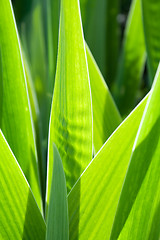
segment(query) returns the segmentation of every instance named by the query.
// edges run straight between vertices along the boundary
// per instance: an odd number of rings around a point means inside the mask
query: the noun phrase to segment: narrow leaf
[[[143,72],[146,58],[145,45],[143,27],[141,9],[141,0],[133,0],[132,2],[130,11],[126,27],[123,48],[120,61],[119,62],[119,69],[117,75],[115,95],[116,102],[122,114],[128,114],[135,104],[136,97],[137,91],[139,87]]]
[[[93,115],[93,138],[94,148],[95,152],[99,152],[98,151],[102,146],[108,138],[118,126],[121,122],[121,118],[116,106],[107,86],[99,69],[87,45],[86,44],[86,49],[87,57],[89,72],[91,88],[92,97]]]
[[[62,161],[57,148],[55,144],[53,145],[54,161],[54,162],[52,178],[51,191],[49,204],[48,211],[47,227],[46,238],[48,240],[57,240],[62,239],[60,240],[65,240],[69,239],[69,234],[68,215],[68,211],[67,192],[66,183],[64,170],[63,169]]]
[[[46,5],[46,10],[47,34],[48,50],[47,55],[48,53],[48,61],[49,67],[48,71],[49,79],[49,89],[52,91],[50,91],[52,94],[54,84],[54,80],[55,76],[57,59],[58,47],[58,36],[59,24],[60,6],[60,0],[44,0],[44,5]]]
[[[17,240],[26,239],[30,239],[30,240],[34,239],[45,240],[45,224],[41,214],[37,205],[34,198],[30,188],[24,176],[22,171],[15,158],[0,129],[0,197],[0,239],[6,240],[10,239]]]
[[[18,35],[15,22],[12,8],[10,0],[1,0],[0,15],[0,50],[1,48],[3,75],[1,80],[0,97],[1,101],[0,122],[0,128],[2,129],[5,136],[21,167],[32,189],[34,195],[40,208],[41,208],[41,200],[39,183],[38,172],[37,155],[36,151],[34,135],[33,130],[32,119],[29,102],[25,76],[19,41]]]
[[[45,44],[43,27],[42,14],[42,7],[41,5],[42,1],[37,1],[37,3],[33,9],[28,15],[23,22],[21,26],[20,36],[23,44],[23,47],[29,63],[33,81],[38,101],[40,113],[40,118],[42,125],[43,147],[44,151],[47,152],[48,129],[51,103],[52,99],[52,94],[50,94],[48,90],[47,71],[46,51]]]
[[[28,90],[29,100],[30,100],[30,104],[33,120],[35,131],[35,139],[37,151],[38,158],[38,162],[40,177],[41,188],[43,204],[45,205],[45,196],[46,178],[46,159],[44,156],[43,140],[42,127],[40,115],[40,112],[37,97],[34,86],[33,81],[31,74],[30,67],[25,53],[23,50],[23,56],[25,72]]]
[[[160,13],[159,15],[160,9],[160,1],[155,0],[149,1],[151,0],[141,0],[142,2],[142,7],[143,19],[145,38],[147,54],[148,65],[150,77],[150,83],[152,83],[158,66],[160,58],[160,33],[159,29],[160,21]]]
[[[72,5],[70,0],[62,0],[61,3],[60,26],[59,41],[59,47],[57,67],[51,115],[50,123],[49,144],[48,167],[47,198],[47,204],[49,199],[53,167],[53,155],[52,142],[55,143],[61,156],[66,176],[67,187],[68,191],[71,189],[82,172],[92,159],[92,122],[91,101],[91,97],[88,72],[82,28],[80,14],[79,4],[78,0],[72,1]]]
[[[160,110],[159,106],[160,98],[160,64],[151,90],[149,98],[147,102],[136,138],[133,148],[129,166],[127,172],[121,194],[115,218],[111,236],[111,239],[117,239],[124,226],[125,236],[123,234],[121,239],[126,239],[126,235],[128,239],[148,239],[152,228],[154,217],[159,208],[160,202],[160,156]],[[152,239],[158,239],[160,238],[155,238],[158,232],[160,235],[160,231],[155,229],[152,233]],[[160,216],[158,222],[154,221],[158,229],[159,227]],[[126,224],[127,218],[128,220]]]
[[[86,43],[86,49],[88,65],[91,87],[92,96],[93,112],[93,125],[94,131],[93,129],[94,147],[96,153],[106,140],[115,129],[121,122],[121,118],[116,107],[103,78],[93,57]],[[57,27],[59,24],[59,10],[60,0],[47,0],[48,16],[47,14],[48,22],[48,37],[49,45],[48,52],[50,71],[49,70],[52,82],[53,82],[53,78],[54,74],[53,75],[51,70],[56,63],[58,31]],[[82,13],[86,20],[87,8],[89,0],[80,0],[81,5]],[[52,53],[54,56],[53,58]]]
[[[114,218],[122,186],[131,154],[132,149],[136,135],[144,109],[147,100],[147,96],[121,125],[117,129],[108,140],[85,170],[71,191],[68,197],[69,211],[69,215],[70,239],[87,239],[97,239],[109,239]]]
[[[115,78],[115,74],[117,69],[119,46],[119,26],[117,21],[117,17],[119,10],[119,0],[93,0],[85,2],[85,7],[82,8],[84,17],[83,22],[85,39],[99,67],[109,86],[112,84]]]

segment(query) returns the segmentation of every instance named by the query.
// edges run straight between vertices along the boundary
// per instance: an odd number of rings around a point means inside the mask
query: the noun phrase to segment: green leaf
[[[160,33],[159,29],[160,21],[160,13],[159,15],[160,9],[160,1],[155,0],[149,1],[151,0],[142,0],[142,12],[144,28],[145,38],[147,54],[148,65],[150,77],[150,83],[152,83],[158,66],[160,58]]]
[[[138,89],[140,85],[140,81],[142,78],[143,71],[146,58],[145,45],[143,27],[141,9],[141,0],[133,0],[132,3],[129,15],[127,22],[127,26],[126,26],[124,39],[123,48],[119,64],[119,69],[117,75],[115,95],[116,102],[122,114],[128,114],[135,104],[135,100]]]
[[[121,194],[112,230],[111,239],[117,239],[121,232],[120,239],[126,239],[126,235],[128,239],[159,239],[160,233],[159,226],[160,216],[158,212],[160,204],[160,144],[160,110],[159,106],[160,98],[160,64],[151,90],[151,92],[147,102],[132,151],[132,153],[128,169],[126,175]],[[154,219],[157,214],[159,215],[158,219]],[[151,230],[154,225],[154,231]],[[123,230],[125,233],[124,235]]]
[[[26,0],[20,1],[22,0],[15,0],[17,1],[12,0],[13,4],[13,6],[15,13],[16,19],[18,22],[23,21],[26,16],[31,10],[33,3],[34,0]]]
[[[10,0],[1,0],[0,17],[0,48],[1,50],[3,75],[1,81],[0,97],[1,101],[0,126],[8,142],[20,165],[32,189],[34,195],[40,208],[41,208],[41,198],[39,184],[38,172],[37,157],[33,128],[32,119],[29,102],[25,76],[19,41],[18,35],[15,22],[12,8]]]
[[[45,152],[47,151],[48,129],[50,114],[50,110],[52,98],[52,94],[48,91],[47,70],[46,54],[43,24],[42,17],[42,10],[41,1],[38,1],[38,2],[35,7],[25,19],[21,25],[20,34],[23,45],[23,48],[27,57],[28,61],[29,62],[35,89],[38,101],[40,113],[40,119],[42,124],[43,148]]]
[[[60,2],[62,1],[58,0],[44,0],[44,5],[46,5],[46,10],[45,14],[47,19],[47,33],[48,51],[48,61],[49,67],[48,65],[49,83],[49,88],[51,91],[52,94],[54,84],[54,80],[55,76],[57,59],[58,45],[58,36],[59,28]]]
[[[38,158],[38,162],[40,177],[41,188],[43,204],[44,204],[43,207],[45,207],[45,196],[46,178],[46,159],[44,156],[44,149],[42,143],[43,143],[42,128],[42,127],[38,102],[34,86],[30,70],[30,66],[29,65],[28,60],[24,51],[23,52],[23,57],[25,72],[28,90],[29,100],[30,100],[30,104],[33,120],[35,131],[35,139],[37,151]]]
[[[88,65],[90,80],[92,97],[93,115],[93,140],[95,152],[98,152],[104,143],[113,132],[118,126],[121,122],[121,118],[107,86],[90,51],[87,45],[86,44],[86,49]]]
[[[85,8],[83,2],[83,22],[85,39],[102,73],[105,78],[108,85],[110,86],[113,82],[115,78],[115,74],[117,69],[119,46],[119,26],[117,21],[117,17],[119,10],[119,0],[90,0],[85,3]]]
[[[89,83],[89,79],[85,49],[80,16],[80,11],[78,1],[73,1],[72,3],[68,0],[62,0],[61,3],[60,26],[58,59],[52,107],[51,114],[49,140],[48,171],[47,178],[48,176],[47,189],[47,204],[49,199],[53,167],[53,155],[52,142],[55,143],[61,156],[66,176],[66,180],[68,191],[71,189],[82,172],[92,159],[92,121],[91,100],[91,96]]]
[[[117,110],[112,98],[101,74],[89,49],[86,44],[86,50],[88,63],[89,73],[91,84],[91,90],[93,97],[92,96],[93,110],[93,125],[94,131],[93,129],[94,139],[94,147],[97,152],[106,140],[119,124],[120,124],[121,120],[120,116]],[[57,48],[58,31],[57,27],[59,23],[58,15],[60,2],[59,0],[54,1],[52,0],[48,0],[47,5],[48,13],[47,18],[48,16],[48,36],[49,46],[48,51],[50,68],[53,68],[53,65],[56,64]],[[87,5],[89,1],[87,0],[81,0],[82,14],[86,14]],[[53,70],[49,70],[52,81],[53,83]],[[55,56],[50,56],[54,53]]]
[[[57,240],[62,239],[60,240],[65,240],[69,239],[69,234],[68,213],[67,192],[66,184],[65,175],[63,168],[62,161],[57,148],[55,144],[53,144],[54,162],[52,178],[51,191],[49,204],[48,211],[47,226],[46,239],[49,240],[53,240],[51,239]]]
[[[30,188],[24,176],[22,171],[15,158],[0,129],[0,197],[0,239],[6,240],[11,239],[15,240],[28,239],[32,240],[33,239],[37,239],[41,240],[45,239],[45,224],[41,214],[37,205],[34,198]]]
[[[70,239],[77,239],[77,235],[81,239],[91,239],[109,239],[114,218],[122,186],[131,154],[133,145],[147,99],[147,96],[129,116],[117,129],[111,136],[92,161],[83,173],[71,191],[68,197],[69,211],[69,215]]]

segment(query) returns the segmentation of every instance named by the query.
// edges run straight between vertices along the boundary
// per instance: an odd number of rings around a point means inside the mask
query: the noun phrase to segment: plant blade
[[[72,6],[69,0],[62,0],[61,3],[60,26],[59,41],[59,47],[57,67],[51,115],[50,124],[48,161],[47,186],[47,204],[50,192],[53,164],[53,155],[52,142],[55,143],[61,156],[66,176],[67,187],[68,191],[71,189],[82,172],[91,160],[92,158],[92,121],[91,98],[88,70],[85,51],[85,47],[82,30],[80,15],[80,11],[78,1],[73,1]],[[71,170],[73,174],[69,174]]]
[[[150,77],[149,79],[151,84],[152,84],[159,62],[160,56],[160,46],[159,41],[160,43],[160,30],[159,32],[160,16],[159,14],[160,10],[160,2],[155,0],[149,1],[151,0],[142,0],[142,12],[144,29],[145,39],[147,53],[147,57],[149,73]]]
[[[69,232],[68,215],[68,211],[67,192],[66,183],[64,170],[63,169],[62,161],[57,148],[55,144],[53,144],[54,162],[52,178],[51,191],[49,204],[48,211],[47,226],[46,239],[49,240],[60,240],[58,239],[64,240],[68,240],[69,238]]]
[[[16,240],[25,239],[38,239],[43,240],[45,237],[45,224],[41,214],[32,193],[30,188],[13,154],[2,133],[0,129],[0,197],[0,230],[0,238],[5,240],[10,239]]]
[[[147,96],[139,105],[117,129],[107,141],[80,177],[76,184],[71,191],[68,197],[69,211],[69,215],[70,239],[86,239],[86,235],[88,239],[109,239],[114,218],[122,186],[131,154],[133,145],[147,99]]]
[[[92,98],[93,114],[93,140],[95,153],[97,153],[102,146],[109,137],[118,126],[121,122],[122,120],[117,108],[106,84],[90,51],[87,45],[86,46],[86,50],[88,66],[90,79],[91,89]]]
[[[0,97],[2,108],[1,107],[0,124],[0,128],[2,128],[4,134],[21,167],[31,187],[38,204],[41,209],[41,197],[39,185],[37,155],[33,130],[32,117],[31,115],[25,76],[19,41],[18,35],[15,22],[12,8],[10,0],[1,0],[0,17],[0,45],[2,60],[2,67],[3,75],[1,81]]]
[[[130,11],[125,31],[125,35],[124,39],[123,48],[119,64],[119,69],[117,73],[117,77],[115,87],[115,97],[118,108],[119,107],[120,111],[123,115],[128,114],[135,104],[135,102],[137,91],[140,85],[140,81],[141,81],[145,63],[146,57],[145,45],[143,27],[141,9],[141,0],[133,0],[132,2]]]
[[[112,230],[111,239],[117,239],[119,235],[123,228],[126,235],[128,231],[128,239],[148,239],[152,226],[152,221],[154,217],[155,212],[159,208],[160,202],[160,193],[159,189],[160,185],[160,170],[159,172],[160,160],[159,156],[160,152],[160,112],[159,108],[160,96],[160,65],[159,65],[151,91],[149,98],[147,102],[141,122],[138,131],[135,142],[133,147],[132,154],[120,197]],[[153,232],[151,239],[155,239]],[[125,239],[123,235],[120,239]],[[132,232],[130,237],[130,231]],[[159,224],[160,217],[158,221]],[[158,226],[155,221],[154,225],[155,223]]]
[[[119,26],[117,21],[117,17],[119,10],[119,0],[103,0],[81,1],[81,2],[83,12],[83,22],[85,39],[102,73],[105,78],[108,85],[110,87],[115,79],[115,74],[117,70],[118,57],[119,47]]]

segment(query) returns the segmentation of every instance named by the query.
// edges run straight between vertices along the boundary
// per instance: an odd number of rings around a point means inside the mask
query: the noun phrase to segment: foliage
[[[86,239],[139,239],[158,240],[160,236],[159,224],[160,220],[160,131],[160,69],[159,60],[160,52],[159,15],[160,3],[155,0],[125,0],[121,2],[117,0],[32,0],[26,1],[12,0],[1,0],[0,15],[0,196],[0,239],[45,239],[49,240]]]

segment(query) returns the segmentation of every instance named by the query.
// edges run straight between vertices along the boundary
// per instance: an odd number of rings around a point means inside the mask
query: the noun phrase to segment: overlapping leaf
[[[57,59],[58,45],[58,40],[59,24],[60,8],[60,4],[61,0],[47,0],[45,6],[46,4],[47,12],[46,10],[47,28],[47,33],[48,51],[48,61],[49,67],[48,71],[49,77],[49,87],[52,94],[54,84],[54,80],[56,68]]]
[[[117,78],[115,87],[116,89],[115,97],[117,105],[119,108],[122,114],[127,114],[134,107],[136,94],[138,89],[140,85],[140,82],[144,68],[145,59],[146,59],[145,47],[143,27],[142,21],[141,6],[141,0],[133,0],[130,11],[126,27],[122,53],[121,58],[119,64],[119,70],[117,73]]]
[[[147,99],[147,96],[140,104],[118,128],[108,140],[95,157],[91,163],[83,173],[70,193],[68,197],[69,206],[70,232],[70,239],[77,239],[77,235],[81,239],[109,239],[114,218],[122,186],[131,154],[133,145]]]
[[[53,164],[53,157],[52,142],[55,143],[61,156],[66,176],[67,189],[70,190],[82,172],[92,159],[92,123],[91,100],[91,95],[90,91],[88,69],[85,51],[85,47],[82,30],[79,5],[78,1],[72,1],[72,5],[70,0],[62,0],[61,5],[59,43],[58,59],[52,107],[50,123],[48,168],[47,197],[47,204],[50,192]]]
[[[159,225],[160,217],[159,211],[160,201],[160,131],[160,110],[159,106],[160,98],[160,67],[159,65],[151,91],[149,98],[147,102],[133,148],[129,166],[127,172],[123,186],[115,218],[111,236],[111,239],[121,239],[159,239],[160,235]]]
[[[92,53],[95,58],[102,73],[106,80],[107,84],[111,85],[113,82],[117,68],[118,51],[119,43],[119,26],[117,21],[117,17],[119,9],[119,1],[115,0],[94,0],[90,1],[81,0],[82,3],[83,23],[85,39]]]
[[[41,208],[41,200],[39,182],[38,174],[37,155],[35,146],[35,142],[32,123],[32,119],[31,115],[29,102],[25,76],[22,59],[19,41],[11,4],[10,0],[2,0],[0,10],[0,46],[2,58],[2,67],[3,75],[1,81],[0,95],[1,103],[0,127],[1,127],[6,138],[20,165],[26,177],[29,182],[35,197],[40,208]]]
[[[150,83],[152,83],[158,66],[160,58],[160,33],[159,29],[160,23],[160,13],[159,15],[160,9],[160,1],[155,0],[149,1],[151,0],[141,0],[142,2],[142,8],[143,18],[144,28],[146,47],[148,60],[148,64],[150,77]]]
[[[34,239],[44,240],[45,236],[45,224],[39,209],[36,203],[30,188],[13,154],[2,133],[0,129],[0,197],[0,239],[6,240],[9,239],[17,240],[26,239],[30,239],[30,240]]]
[[[42,193],[42,199],[44,204],[45,202],[45,196],[46,178],[45,180],[46,172],[46,160],[44,156],[44,149],[42,144],[43,140],[42,131],[42,126],[41,121],[39,108],[36,94],[34,86],[33,81],[30,70],[27,58],[23,50],[23,57],[25,72],[28,90],[29,100],[30,100],[30,104],[33,120],[34,125],[35,129],[35,140],[37,149],[38,161],[39,170],[40,176],[41,189]]]
[[[92,97],[93,115],[93,138],[94,148],[95,152],[99,152],[98,151],[102,146],[108,138],[118,126],[121,122],[121,118],[107,86],[103,78],[89,49],[87,45],[86,44],[86,49],[87,57],[89,72],[91,88]]]
[[[46,60],[45,35],[43,27],[42,10],[42,0],[36,0],[37,3],[32,10],[27,16],[21,25],[21,29],[20,34],[23,45],[23,48],[29,64],[32,77],[33,83],[36,93],[38,101],[39,109],[39,117],[42,127],[42,135],[43,141],[42,143],[43,151],[47,152],[48,129],[50,113],[50,109],[52,98],[52,94],[49,93],[48,89],[47,68],[48,64]],[[46,170],[46,165],[45,168]]]
[[[68,240],[69,238],[69,234],[68,213],[67,192],[66,184],[65,175],[63,168],[62,161],[56,146],[54,143],[53,145],[54,163],[52,179],[51,190],[49,205],[48,210],[47,228],[46,237],[47,240],[60,240],[58,239],[64,240]]]

